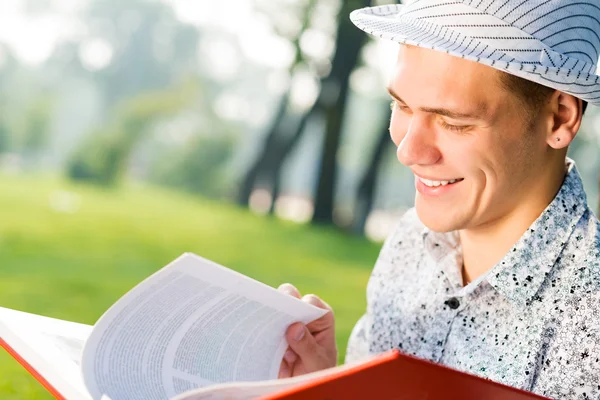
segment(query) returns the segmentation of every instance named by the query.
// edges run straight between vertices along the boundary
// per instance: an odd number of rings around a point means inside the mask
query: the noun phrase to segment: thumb
[[[319,369],[320,354],[318,351],[318,345],[314,337],[303,323],[299,322],[291,325],[286,332],[286,337],[289,346],[299,357],[307,368],[309,370],[315,370]]]

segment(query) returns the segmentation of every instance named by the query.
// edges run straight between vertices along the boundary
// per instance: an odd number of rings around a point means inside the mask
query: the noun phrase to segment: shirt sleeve
[[[370,316],[366,312],[358,321],[351,333],[346,352],[345,363],[354,363],[362,361],[370,355],[368,341],[368,330],[370,326],[369,320]]]
[[[548,327],[544,340],[547,345],[547,351],[545,359],[540,360],[542,366],[532,391],[551,398],[572,399],[583,399],[600,398],[600,293],[585,296],[578,301],[571,303],[569,307],[560,306],[558,318],[560,322],[556,328]]]
[[[354,327],[349,338],[346,352],[345,363],[351,363],[359,362],[372,355],[370,350],[371,332],[371,327],[373,326],[371,306],[367,295],[367,309],[365,313],[358,321]],[[420,227],[416,212],[414,208],[409,210],[404,214],[391,234],[389,234],[383,244],[374,268],[369,282],[370,290],[378,290],[377,285],[372,276],[376,274],[378,269],[385,265],[389,265],[394,252],[392,246],[399,236],[406,236],[408,230],[414,229],[415,226]]]

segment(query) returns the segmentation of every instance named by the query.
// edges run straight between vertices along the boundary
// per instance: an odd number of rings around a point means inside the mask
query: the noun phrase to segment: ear
[[[571,95],[558,91],[553,94],[549,104],[551,113],[551,122],[550,120],[551,129],[548,131],[547,144],[554,149],[564,149],[572,142],[581,126],[583,105],[582,100]]]

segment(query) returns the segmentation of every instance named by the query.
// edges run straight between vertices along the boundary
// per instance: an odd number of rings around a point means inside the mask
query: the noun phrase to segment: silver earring
[[[559,136],[557,139],[556,137],[556,141],[559,142],[560,140]]]

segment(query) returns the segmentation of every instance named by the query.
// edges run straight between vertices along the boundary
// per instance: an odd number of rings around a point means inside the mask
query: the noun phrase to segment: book
[[[545,398],[536,394],[501,384],[469,374],[435,363],[404,354],[397,350],[391,350],[384,353],[369,357],[365,360],[297,377],[268,382],[224,384],[188,392],[183,396],[173,400],[247,400],[255,398],[262,400],[338,400],[361,399],[396,400],[423,400],[430,399],[459,400],[540,400]]]
[[[55,319],[0,307],[0,344],[58,399],[99,399],[169,399],[196,388],[232,381],[263,381],[276,379],[287,344],[285,332],[290,324],[300,321],[306,324],[324,315],[327,311],[316,307],[241,274],[193,254],[186,253],[144,280],[123,296],[106,311],[93,326]]]
[[[327,312],[236,272],[193,254],[186,253],[141,282],[112,305],[93,326],[51,318],[0,307],[0,344],[38,380],[57,399],[81,400],[162,399],[180,400],[315,399],[351,399],[355,398],[406,399],[444,398],[449,399],[541,399],[541,397],[401,353],[396,350],[371,357],[358,363],[342,365],[313,373],[285,379],[276,379],[286,346],[285,331],[290,324],[300,321],[306,324],[323,316]]]

